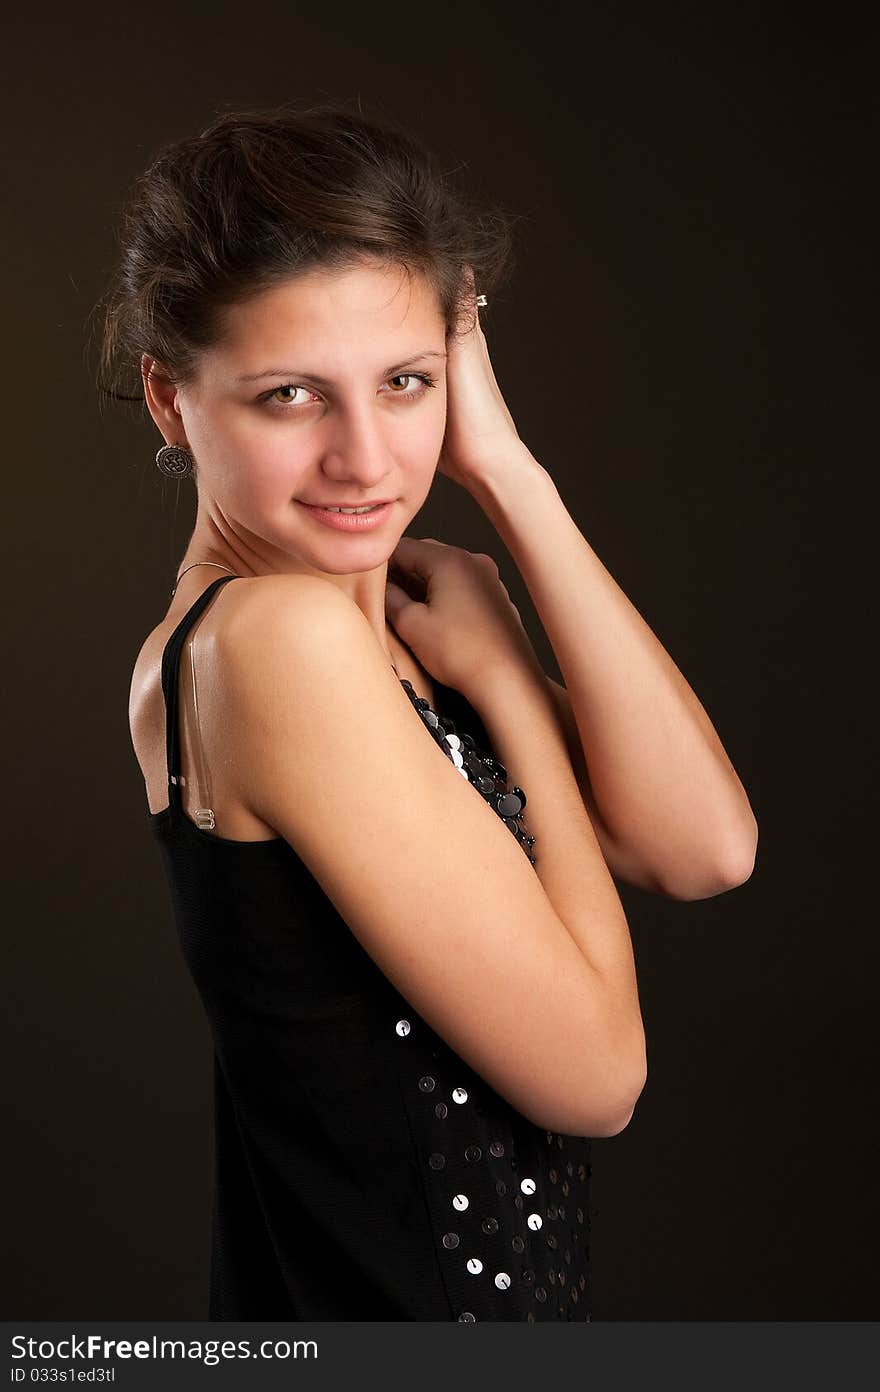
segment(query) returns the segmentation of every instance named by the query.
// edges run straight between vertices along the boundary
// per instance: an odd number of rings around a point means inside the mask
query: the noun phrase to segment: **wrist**
[[[544,500],[559,497],[554,480],[547,470],[535,459],[524,443],[519,442],[483,463],[479,472],[468,477],[464,485],[505,541],[513,523]]]

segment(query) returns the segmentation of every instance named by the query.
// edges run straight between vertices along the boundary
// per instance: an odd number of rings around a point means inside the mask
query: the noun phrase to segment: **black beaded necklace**
[[[426,698],[418,696],[409,680],[400,677],[392,661],[399,680],[426,727],[451,761],[498,815],[515,837],[532,864],[536,864],[536,857],[530,852],[536,840],[520,823],[527,801],[525,792],[518,786],[508,789],[508,773],[503,764],[478,746],[472,736],[466,732],[458,733],[453,720],[434,711]]]

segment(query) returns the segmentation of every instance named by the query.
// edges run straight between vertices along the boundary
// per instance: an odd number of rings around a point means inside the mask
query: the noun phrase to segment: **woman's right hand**
[[[388,621],[425,670],[439,682],[460,692],[470,701],[491,671],[508,669],[513,663],[543,677],[539,660],[493,559],[484,553],[475,553],[428,538],[401,537],[389,560],[385,608]]]

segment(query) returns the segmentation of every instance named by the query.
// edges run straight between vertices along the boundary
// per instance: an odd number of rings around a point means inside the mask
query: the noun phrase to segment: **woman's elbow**
[[[586,1133],[596,1137],[607,1138],[621,1133],[628,1125],[632,1118],[639,1098],[647,1082],[647,1062],[643,1052],[626,1083],[614,1100],[614,1104],[606,1107],[601,1117],[593,1121],[591,1129]]]

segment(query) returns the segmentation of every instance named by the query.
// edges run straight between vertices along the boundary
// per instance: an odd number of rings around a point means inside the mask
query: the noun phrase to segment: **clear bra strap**
[[[212,800],[209,777],[202,744],[198,704],[196,672],[193,648],[195,637],[195,631],[188,642],[192,679],[193,701],[195,720],[195,745],[198,769],[199,786],[205,798],[206,805],[195,809],[192,815],[197,826],[204,830],[213,830],[215,826],[215,816],[211,804]]]

